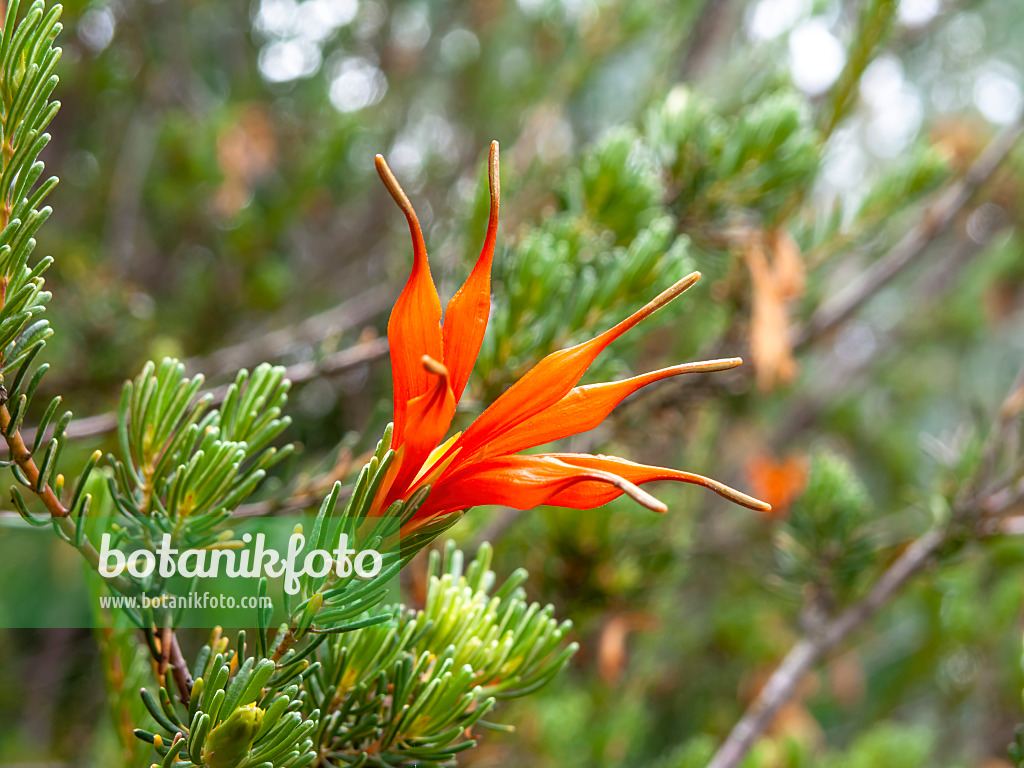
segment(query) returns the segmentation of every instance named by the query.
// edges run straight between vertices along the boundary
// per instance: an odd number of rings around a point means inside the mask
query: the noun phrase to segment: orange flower
[[[644,465],[613,457],[565,453],[519,454],[523,450],[596,428],[624,398],[647,384],[684,373],[724,370],[742,363],[736,358],[678,365],[617,382],[576,386],[597,355],[617,338],[691,287],[701,276],[696,272],[679,281],[631,316],[591,340],[547,355],[482,413],[465,431],[444,440],[480,349],[490,310],[490,274],[496,236],[499,205],[498,143],[491,144],[489,169],[491,208],[485,243],[473,270],[443,311],[431,275],[423,236],[412,205],[381,155],[376,156],[377,171],[408,221],[413,241],[414,261],[410,278],[395,304],[388,325],[394,388],[394,419],[391,447],[397,454],[375,498],[370,514],[380,516],[396,500],[407,499],[420,487],[431,485],[429,497],[402,529],[403,536],[476,505],[497,504],[524,510],[544,504],[581,509],[596,508],[625,493],[654,511],[666,512],[665,505],[637,486],[656,480],[673,480],[701,485],[741,505],[764,512],[770,506],[708,478],[678,470]]]
[[[806,489],[810,469],[808,456],[793,454],[780,461],[767,452],[753,456],[748,462],[746,469],[747,478],[755,493],[769,500],[771,508],[765,515],[767,519],[774,520],[784,518],[791,505]]]

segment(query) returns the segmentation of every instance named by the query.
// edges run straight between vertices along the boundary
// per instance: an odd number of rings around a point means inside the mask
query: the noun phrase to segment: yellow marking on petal
[[[394,458],[381,483],[369,510],[368,516],[373,517],[380,516],[383,512],[383,503],[391,489],[398,474],[405,451],[404,445],[395,450]]]
[[[411,484],[417,486],[434,482],[442,471],[448,468],[460,451],[454,451],[436,466],[433,465],[439,461],[461,435],[461,432],[457,432],[444,442],[435,448],[429,455]]]

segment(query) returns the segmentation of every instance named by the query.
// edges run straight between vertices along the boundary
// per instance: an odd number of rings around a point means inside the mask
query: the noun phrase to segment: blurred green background
[[[1020,234],[1024,154],[1017,152],[908,271],[838,328],[797,348],[794,367],[755,330],[778,336],[856,278],[926,215],[933,191],[959,177],[998,131],[1019,123],[1024,107],[1024,12],[1018,0],[469,0],[465,2],[72,0],[65,5],[59,112],[44,159],[60,180],[38,248],[57,259],[49,275],[55,336],[44,353],[53,367],[43,386],[82,416],[105,413],[145,360],[172,354],[218,383],[259,362],[316,363],[350,347],[368,350],[365,361],[295,387],[290,435],[304,450],[261,491],[270,509],[347,472],[390,418],[389,372],[377,338],[412,261],[404,222],[373,172],[373,154],[385,154],[419,212],[443,300],[459,285],[481,244],[486,221],[485,157],[492,138],[502,146],[502,206],[491,327],[465,403],[466,421],[545,352],[603,329],[694,268],[706,278],[673,307],[615,346],[594,369],[594,381],[708,356],[752,355],[758,371],[693,378],[627,404],[604,427],[565,444],[708,474],[781,504],[765,519],[693,487],[657,489],[671,509],[663,518],[623,501],[594,512],[475,510],[453,532],[463,544],[494,540],[501,576],[527,566],[530,596],[575,621],[582,652],[553,685],[503,712],[516,732],[488,734],[464,765],[701,767],[801,631],[810,594],[828,610],[854,599],[964,486],[977,447],[1024,354],[1024,271]],[[750,766],[1001,766],[1021,711],[1020,643],[1024,541],[1011,535],[964,541],[814,673],[750,759]],[[0,630],[0,765],[147,765],[124,728],[148,665],[109,631]],[[31,564],[32,587],[53,594],[81,572],[75,551],[52,544],[50,558]],[[110,438],[92,433],[80,440],[80,461]],[[771,256],[774,279],[758,279],[757,253]],[[783,258],[798,264],[799,279],[783,280]]]

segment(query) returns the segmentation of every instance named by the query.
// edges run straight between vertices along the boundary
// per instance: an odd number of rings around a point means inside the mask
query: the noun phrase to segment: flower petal
[[[669,480],[700,485],[735,503],[760,512],[768,512],[772,510],[769,504],[742,493],[713,479],[684,471],[640,464],[616,457],[581,454],[547,454],[564,463],[581,469],[600,470],[614,474],[637,485],[658,480]],[[580,483],[553,496],[547,503],[553,505],[584,509],[592,508],[606,503],[621,494],[605,484],[595,483]]]
[[[679,281],[635,313],[605,332],[586,342],[547,355],[501,396],[474,421],[456,444],[462,451],[462,460],[470,460],[476,457],[478,451],[505,431],[543,411],[560,400],[574,387],[595,359],[612,341],[674,299],[700,279],[700,272],[694,272]]]
[[[419,524],[456,510],[487,504],[503,505],[522,510],[550,503],[556,498],[569,498],[576,486],[606,487],[609,499],[627,493],[644,505],[662,512],[665,506],[622,477],[601,467],[594,468],[575,466],[562,461],[559,455],[549,454],[503,456],[488,459],[463,467],[437,483],[413,520]],[[594,504],[577,508],[590,508]]]
[[[376,155],[376,166],[381,179],[407,219],[413,241],[414,261],[411,274],[395,304],[389,320],[387,333],[392,364],[394,411],[394,428],[391,446],[396,449],[403,445],[407,429],[407,405],[409,401],[427,393],[432,387],[431,377],[423,367],[422,358],[426,356],[443,363],[440,301],[431,276],[425,244],[419,222],[410,202],[382,156]]]
[[[620,381],[588,385],[574,388],[560,400],[543,411],[511,427],[488,442],[483,453],[485,457],[511,453],[591,430],[599,426],[622,400],[648,384],[685,373],[719,371],[735,367],[743,363],[739,357],[677,365]]]
[[[403,449],[400,453],[400,466],[380,508],[385,509],[397,499],[408,498],[425,462],[445,436],[455,412],[456,404],[448,382],[448,374],[444,367],[427,356],[420,364],[435,378],[430,391],[409,401],[407,406],[406,419],[407,429]]]
[[[450,384],[456,403],[460,399],[480,350],[489,315],[490,305],[490,277],[497,230],[500,196],[498,142],[494,141],[491,145],[489,160],[490,211],[487,232],[482,250],[474,268],[465,282],[448,303],[445,313],[443,329],[444,361],[450,375]]]

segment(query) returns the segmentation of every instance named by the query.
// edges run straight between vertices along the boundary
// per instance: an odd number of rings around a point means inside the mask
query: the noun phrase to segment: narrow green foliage
[[[666,215],[652,217],[627,246],[615,245],[609,232],[579,213],[566,213],[552,218],[523,237],[495,266],[495,282],[501,286],[493,293],[491,321],[494,332],[486,335],[477,365],[484,373],[488,399],[494,398],[542,355],[602,331],[615,319],[638,309],[651,295],[693,269],[693,261],[688,255],[686,238],[677,236],[675,219]],[[685,297],[665,315],[670,317],[688,304]]]
[[[519,570],[501,587],[489,567],[492,549],[486,544],[469,565],[450,542],[443,557],[431,553],[426,606],[420,612],[397,606],[384,611],[390,622],[354,627],[342,634],[319,634],[300,650],[290,649],[277,663],[265,657],[244,657],[245,633],[241,633],[234,652],[217,629],[192,666],[197,675],[188,707],[173,702],[164,687],[157,698],[143,689],[142,701],[164,734],[137,729],[136,735],[163,757],[172,752],[171,740],[180,732],[185,743],[177,765],[233,768],[265,764],[278,768],[297,768],[317,753],[329,755],[336,764],[359,765],[368,759],[377,766],[441,766],[476,742],[464,736],[473,726],[500,727],[481,721],[498,700],[524,695],[549,682],[565,665],[578,646],[564,642],[572,624],[552,619],[553,607],[527,603],[521,586],[527,575]],[[288,632],[283,625],[271,650]]]
[[[818,168],[818,142],[805,102],[795,94],[785,91],[768,94],[750,108],[735,116],[716,112],[711,102],[693,93],[683,85],[670,91],[663,103],[652,108],[646,120],[646,131],[653,150],[669,175],[669,186],[676,192],[671,201],[671,209],[682,221],[705,224],[728,217],[735,217],[739,209],[748,209],[770,227],[785,215],[793,201],[807,192]]]
[[[570,210],[579,209],[585,212],[588,218],[615,235],[615,245],[628,245],[658,213],[664,194],[654,154],[634,129],[622,127],[610,131],[584,155],[579,172],[569,172],[566,184]]]
[[[409,500],[396,502],[387,514],[377,517],[368,516],[377,491],[394,459],[394,452],[386,447],[390,442],[390,425],[374,455],[358,475],[352,492],[343,510],[339,514],[337,507],[342,488],[340,482],[335,483],[329,495],[325,498],[311,527],[304,551],[322,550],[332,552],[344,549],[353,552],[370,549],[380,552],[381,566],[378,576],[368,580],[359,578],[354,570],[340,576],[335,567],[319,578],[306,573],[300,580],[300,601],[291,612],[288,624],[297,640],[309,633],[340,633],[386,621],[391,617],[389,612],[373,615],[367,613],[387,598],[392,581],[411,559],[431,539],[425,539],[420,546],[411,546],[399,536],[402,520],[415,512],[427,497],[429,486]],[[300,659],[290,650],[284,660]],[[265,633],[258,642],[268,644]]]
[[[819,763],[825,768],[924,768],[929,765],[936,746],[935,733],[926,728],[883,721],[860,735],[844,750],[830,755]]]
[[[42,259],[33,269],[28,263],[35,245],[34,233],[51,212],[40,205],[57,181],[52,177],[39,182],[44,169],[37,157],[51,137],[45,131],[60,105],[48,99],[58,80],[53,73],[62,51],[52,44],[61,27],[58,21],[62,8],[58,5],[46,10],[43,0],[35,0],[19,22],[19,2],[12,2],[8,7],[0,49],[0,279],[4,282],[0,296],[0,371],[6,376],[36,351],[50,334],[47,322],[39,319],[50,296],[43,288],[42,273],[53,260]],[[19,391],[12,387],[9,397]]]
[[[228,719],[208,734],[202,754],[204,762],[211,768],[237,768],[248,758],[253,746],[253,742],[262,727],[264,711],[251,704],[234,710]]]
[[[813,457],[807,488],[793,506],[786,523],[778,528],[776,536],[776,570],[784,585],[793,590],[794,596],[807,596],[802,591],[807,584],[812,586],[820,608],[830,611],[848,601],[870,572],[879,543],[873,534],[869,500],[862,484],[848,463],[837,455],[827,451],[819,451]]]
[[[58,22],[62,8],[58,5],[47,10],[43,0],[35,0],[19,20],[19,2],[12,2],[7,8],[3,34],[0,40],[0,381],[14,375],[2,405],[9,403],[10,419],[4,431],[5,438],[14,435],[21,426],[45,366],[29,376],[32,362],[52,332],[47,321],[41,317],[51,294],[45,291],[42,274],[52,261],[48,256],[31,267],[29,261],[35,246],[34,234],[51,212],[41,203],[57,181],[51,177],[40,182],[45,166],[37,158],[51,137],[44,131],[60,106],[49,98],[58,80],[53,73],[62,52],[53,43],[62,26]],[[39,480],[30,484],[22,472],[15,472],[16,479],[41,494],[56,474],[65,429],[71,414],[65,414],[59,421],[42,458]],[[59,403],[59,397],[51,402],[41,419],[32,453],[38,452]]]
[[[443,559],[432,552],[426,606],[419,612],[396,607],[393,624],[370,627],[338,636],[321,648],[321,667],[306,679],[307,693],[322,711],[329,712],[320,729],[321,746],[340,764],[358,765],[364,750],[374,745],[374,764],[397,766],[413,762],[426,766],[445,764],[474,741],[464,739],[464,731],[480,721],[499,699],[523,695],[545,684],[565,665],[577,647],[564,642],[571,625],[551,619],[552,608],[527,603],[519,585],[526,575],[518,572],[503,586],[495,590],[495,574],[489,570],[490,546],[482,547],[477,559],[464,569],[462,554],[449,544]]]
[[[858,217],[870,223],[882,221],[900,204],[932,191],[949,177],[949,168],[942,154],[933,146],[917,145],[890,167],[874,186],[865,198],[858,213]]]
[[[281,415],[289,386],[281,368],[261,365],[251,373],[242,370],[227,390],[222,407],[212,408],[213,395],[199,395],[203,377],[185,378],[183,364],[166,358],[158,367],[149,362],[137,378],[125,385],[118,415],[118,434],[123,459],[110,458],[115,471],[110,483],[118,508],[156,536],[169,529],[193,547],[213,543],[220,534],[222,521],[253,492],[268,470],[291,451],[290,445],[281,450],[268,445],[289,425],[289,418]]]
[[[823,137],[829,137],[836,127],[850,111],[855,102],[861,78],[868,65],[874,58],[879,45],[883,42],[899,7],[899,0],[867,0],[861,4],[857,29],[849,50],[846,64],[832,91],[821,116]]]
[[[56,177],[44,177],[44,164],[37,158],[51,138],[45,131],[61,105],[49,99],[59,79],[54,73],[62,51],[53,44],[60,31],[61,5],[48,8],[43,0],[36,0],[21,14],[21,3],[16,0],[8,5],[0,45],[0,383],[0,404],[8,417],[2,434],[12,447],[25,442],[20,433],[37,389],[49,366],[34,364],[52,331],[43,314],[51,295],[44,289],[43,274],[53,261],[48,255],[31,265],[36,232],[51,212],[42,202],[57,183]],[[9,463],[16,482],[45,500],[56,535],[73,545],[90,561],[95,561],[95,551],[85,535],[84,524],[91,497],[82,492],[98,460],[94,454],[75,483],[70,499],[64,498],[65,481],[60,472],[60,462],[72,413],[60,411],[61,397],[51,399],[35,426],[35,440]],[[11,499],[19,514],[33,526],[44,522],[30,514],[24,497],[18,487],[11,487]]]
[[[649,112],[642,131],[624,127],[608,131],[585,150],[579,170],[570,170],[560,190],[561,211],[521,235],[495,262],[490,328],[477,362],[484,379],[480,399],[491,402],[543,355],[596,334],[693,269],[705,251],[730,254],[733,243],[716,232],[743,220],[764,228],[777,227],[809,190],[819,167],[820,145],[806,101],[793,91],[782,90],[769,94],[749,108],[732,114],[722,111],[681,85]],[[656,323],[670,323],[688,310],[685,298],[657,317]],[[617,364],[613,353],[594,366],[595,377],[609,372],[601,368]],[[691,322],[715,323],[713,316]]]
[[[1014,768],[1021,768],[1024,764],[1024,725],[1019,725],[1015,728],[1014,735],[1014,741],[1008,746],[1008,755]]]
[[[308,736],[315,726],[320,714],[314,709],[306,719],[294,710],[301,708],[305,695],[296,685],[283,689],[268,686],[276,666],[268,659],[255,660],[251,657],[240,662],[235,652],[227,650],[227,639],[216,629],[208,644],[204,646],[194,667],[208,677],[199,677],[195,682],[189,707],[172,703],[166,689],[161,688],[162,707],[143,688],[142,699],[164,733],[158,734],[139,729],[134,732],[137,737],[153,745],[156,751],[164,760],[173,750],[171,742],[180,732],[183,742],[175,765],[180,767],[231,768],[268,763],[276,768],[298,768],[309,763],[314,756]],[[237,648],[243,648],[245,634],[241,633]]]

